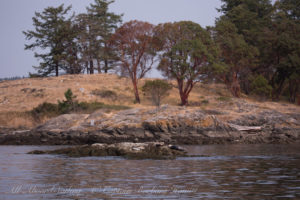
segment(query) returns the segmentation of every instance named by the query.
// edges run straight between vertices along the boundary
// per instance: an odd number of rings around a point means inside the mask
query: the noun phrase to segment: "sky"
[[[58,6],[62,4],[68,5],[72,5],[72,9],[76,14],[86,12],[86,7],[94,0],[0,0],[0,78],[18,76],[28,76],[28,72],[34,72],[33,66],[37,66],[39,62],[34,56],[33,52],[29,50],[24,51],[24,44],[29,42],[26,41],[22,31],[33,30],[32,19],[35,12],[42,12],[46,7],[53,6]],[[216,17],[220,16],[216,9],[221,7],[221,0],[116,0],[110,7],[110,11],[114,12],[117,14],[124,14],[123,18],[123,22],[135,20],[147,21],[156,25],[160,23],[188,20],[198,23],[203,27],[214,25],[215,19]]]

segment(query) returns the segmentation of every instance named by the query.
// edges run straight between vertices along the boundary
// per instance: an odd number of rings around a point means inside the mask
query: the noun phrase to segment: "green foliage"
[[[268,81],[261,75],[257,75],[253,80],[251,84],[252,94],[258,95],[262,97],[269,98],[271,94],[272,90],[272,88],[268,83]]]
[[[76,99],[76,96],[74,96],[71,90],[72,89],[68,89],[64,94],[64,95],[66,99],[67,100],[61,101],[63,102],[59,101],[58,102],[58,108],[60,113],[63,114],[68,113],[74,111],[78,108],[78,102],[74,99]]]
[[[278,100],[285,88],[289,88],[289,98],[291,102],[295,102],[296,97],[299,92],[298,89],[299,81],[292,77],[300,77],[300,64],[300,25],[299,21],[300,17],[299,0],[278,0],[272,6],[272,1],[266,0],[222,0],[223,4],[219,11],[224,14],[219,21],[224,19],[232,23],[236,27],[236,33],[242,36],[247,44],[256,48],[260,54],[254,57],[257,61],[254,67],[243,67],[244,70],[237,72],[241,81],[244,92],[249,93],[251,84],[248,78],[251,74],[259,74],[265,77],[272,87],[272,100]],[[256,93],[261,93],[263,96],[268,95],[270,87],[266,87],[260,91],[256,91]],[[242,56],[240,60],[247,65],[249,63]],[[222,32],[221,37],[226,36]],[[239,37],[232,37],[236,40]],[[235,49],[239,51],[239,48],[233,48]],[[239,54],[228,54],[231,55],[237,55]],[[235,31],[230,31],[231,34]],[[227,41],[222,39],[220,41]]]
[[[160,80],[148,80],[144,85],[142,88],[143,93],[144,91],[145,96],[151,100],[154,105],[158,106],[162,105],[161,104],[162,99],[169,95],[169,92],[172,88],[172,86],[168,83],[166,81]]]
[[[219,64],[218,67],[215,67],[215,74],[223,80],[230,90],[233,96],[238,97],[240,96],[240,82],[244,82],[251,69],[256,66],[257,63],[258,49],[248,44],[245,40],[243,35],[237,33],[238,30],[234,24],[226,17],[222,17],[217,21],[215,29],[216,33],[215,36],[215,40],[219,46],[221,50],[220,58],[223,64]]]
[[[40,50],[35,52],[35,57],[43,61],[38,66],[33,68],[38,70],[38,74],[42,76],[50,75],[55,72],[56,76],[58,76],[59,71],[62,67],[62,62],[61,62],[64,58],[65,51],[67,48],[68,42],[72,32],[70,28],[71,21],[73,17],[67,18],[66,17],[72,6],[65,8],[63,4],[57,7],[48,7],[42,13],[36,12],[33,18],[33,23],[35,30],[24,31],[23,33],[26,37],[27,40],[34,40],[34,42],[30,44],[26,44],[25,47],[26,50],[34,50],[38,48],[43,49],[45,53],[40,53]]]
[[[113,68],[113,64],[117,59],[116,53],[113,46],[111,45],[109,41],[112,35],[118,27],[118,25],[122,22],[121,15],[117,15],[113,12],[109,12],[109,5],[113,3],[113,0],[94,0],[94,3],[90,4],[87,8],[87,14],[81,14],[77,16],[77,24],[80,28],[80,31],[77,33],[79,37],[79,42],[80,52],[85,61],[89,64],[88,72],[92,74],[94,70],[93,60],[97,60],[98,66],[98,71],[103,70],[106,73]],[[100,65],[103,65],[102,70],[100,66]]]
[[[218,50],[208,31],[202,28],[200,25],[190,21],[182,21],[180,22],[160,24],[156,28],[156,38],[159,42],[161,47],[162,55],[158,68],[163,74],[165,76],[169,78],[173,78],[177,80],[178,87],[182,105],[187,105],[189,94],[193,88],[197,81],[199,81],[208,75],[218,55]]]
[[[117,15],[111,12],[108,12],[109,5],[115,1],[112,0],[95,0],[94,3],[87,7],[87,13],[77,15],[75,20],[74,14],[70,16],[69,13],[71,6],[64,8],[63,4],[57,7],[50,7],[46,8],[41,12],[36,12],[33,21],[34,30],[29,30],[23,32],[27,40],[33,40],[32,44],[26,44],[24,49],[35,51],[35,57],[41,61],[40,65],[33,67],[37,70],[37,74],[41,76],[45,76],[52,75],[54,72],[58,77],[60,71],[64,70],[67,74],[78,74],[83,72],[85,67],[89,73],[94,73],[94,60],[96,60],[98,65],[98,71],[101,71],[101,66],[103,62],[105,72],[112,68],[111,65],[116,59],[116,55],[114,50],[111,45],[110,47],[109,40],[112,34],[120,23],[122,15]],[[40,51],[41,49],[45,51]]]

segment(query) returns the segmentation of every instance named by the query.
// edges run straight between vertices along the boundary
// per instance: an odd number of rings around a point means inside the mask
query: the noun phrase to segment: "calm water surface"
[[[0,199],[112,199],[300,199],[300,149],[299,145],[218,145],[196,146],[186,146],[190,154],[206,155],[204,157],[180,158],[173,160],[127,160],[117,157],[101,157],[71,158],[55,155],[31,155],[25,154],[32,150],[40,150],[60,148],[51,146],[0,146]]]

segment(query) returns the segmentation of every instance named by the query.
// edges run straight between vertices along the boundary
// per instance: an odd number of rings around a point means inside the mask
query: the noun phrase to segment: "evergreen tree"
[[[283,91],[285,86],[289,86],[289,94],[291,102],[295,102],[297,93],[299,93],[300,67],[300,29],[299,16],[296,15],[292,10],[295,9],[297,5],[288,5],[287,2],[289,1],[280,1],[275,4],[275,8],[273,16],[272,27],[265,32],[265,39],[266,43],[264,51],[265,49],[266,60],[268,59],[271,64],[270,71],[272,72],[271,83],[273,88],[272,96],[274,100],[278,100]]]
[[[34,40],[33,44],[26,44],[25,47],[26,50],[34,50],[38,49],[39,51],[43,50],[44,53],[41,53],[35,52],[35,57],[42,60],[39,66],[33,68],[38,69],[38,74],[44,76],[50,75],[54,72],[57,77],[59,74],[59,70],[63,68],[64,63],[63,61],[65,57],[64,53],[69,40],[70,34],[70,26],[73,16],[67,18],[66,16],[72,7],[70,6],[65,9],[63,4],[58,7],[49,7],[45,9],[42,13],[36,12],[33,18],[33,25],[35,26],[35,30],[31,30],[23,32],[27,40]]]
[[[122,22],[121,15],[117,15],[111,12],[108,12],[108,8],[110,4],[114,3],[114,0],[95,0],[94,4],[90,4],[90,7],[87,8],[90,28],[91,37],[94,40],[93,47],[98,66],[98,72],[102,71],[100,65],[102,60],[104,65],[103,69],[106,74],[112,67],[110,64],[114,62],[116,58],[116,56],[109,41],[112,35],[118,27],[118,25]]]
[[[215,31],[216,29],[215,39],[217,43],[221,49],[221,59],[225,64],[224,70],[217,70],[220,72],[219,75],[223,80],[230,90],[233,96],[240,97],[240,92],[241,82],[248,82],[247,76],[251,68],[255,66],[257,63],[258,50],[254,47],[248,44],[244,39],[243,35],[239,34],[235,25],[228,20],[227,17],[223,16],[217,21]]]
[[[300,4],[299,0],[277,0],[273,6],[269,0],[222,0],[223,4],[219,11],[223,12],[225,17],[237,27],[237,32],[243,36],[248,44],[256,47],[259,51],[259,59],[258,65],[250,70],[248,74],[261,74],[268,80],[273,89],[272,94],[273,99],[277,100],[286,88],[289,88],[290,101],[295,102],[296,97],[299,92],[299,86],[300,74],[299,76],[300,53],[299,49],[300,47],[299,40],[300,31],[299,22],[300,14],[299,10]]]
[[[81,47],[81,51],[82,59],[86,66],[88,73],[93,74],[95,70],[95,60],[99,74],[102,70],[101,64],[104,65],[103,69],[106,74],[111,67],[109,66],[116,58],[113,51],[112,47],[109,42],[111,36],[115,31],[121,22],[121,15],[117,15],[113,13],[108,11],[109,5],[115,1],[101,0],[95,0],[94,4],[90,4],[87,8],[87,14],[82,14],[78,15],[77,20],[77,24],[80,28],[79,38],[79,42]]]

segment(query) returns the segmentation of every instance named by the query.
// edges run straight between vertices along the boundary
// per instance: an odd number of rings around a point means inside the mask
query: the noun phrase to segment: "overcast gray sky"
[[[35,11],[40,12],[45,8],[49,6],[57,6],[63,3],[66,5],[72,5],[73,9],[77,14],[85,11],[86,6],[93,2],[93,0],[0,0],[0,78],[16,76],[27,76],[29,72],[34,72],[32,65],[38,65],[38,61],[35,59],[32,51],[24,51],[25,38],[21,31],[33,29],[32,20]],[[111,5],[110,10],[118,14],[124,13],[123,21],[125,22],[136,19],[138,20],[147,21],[154,24],[185,20],[190,20],[198,23],[203,27],[214,25],[215,19],[219,14],[215,9],[221,7],[221,0],[117,0]]]

